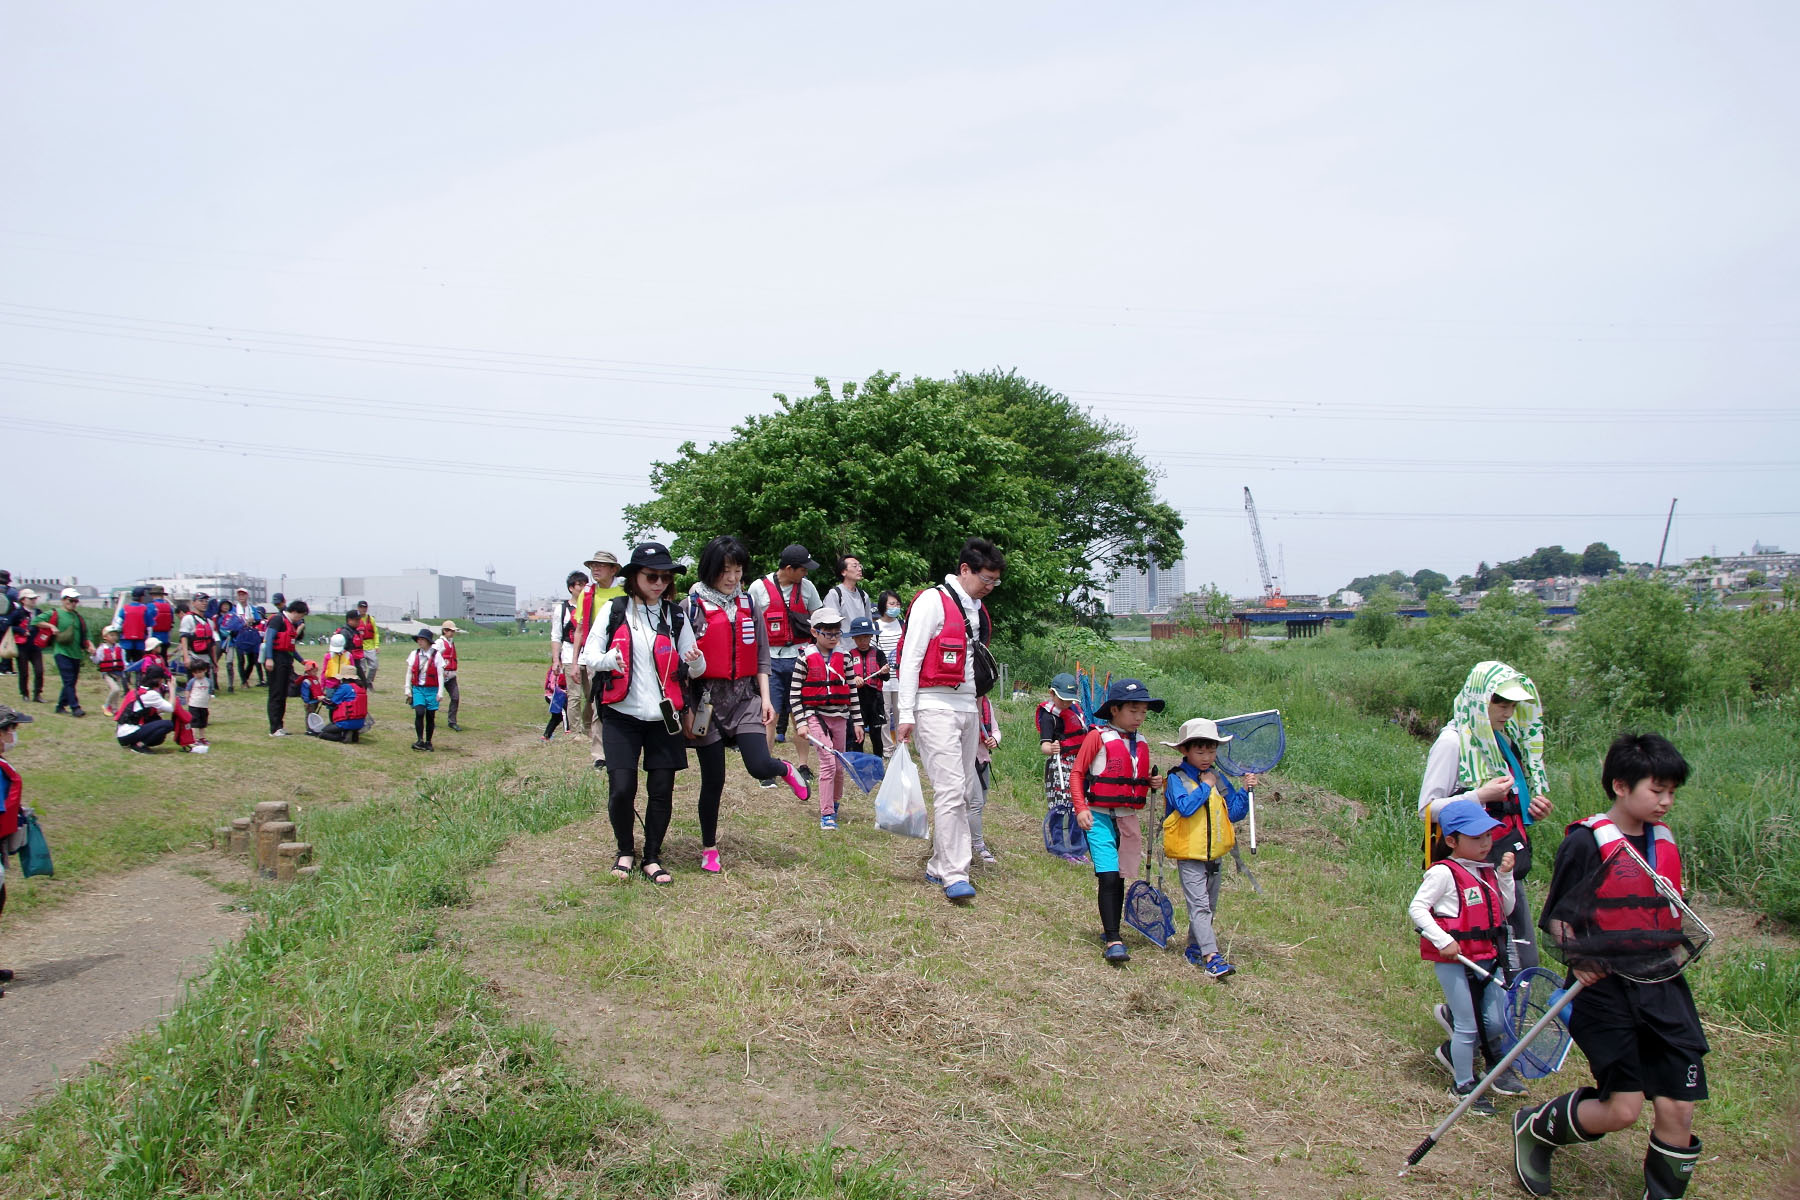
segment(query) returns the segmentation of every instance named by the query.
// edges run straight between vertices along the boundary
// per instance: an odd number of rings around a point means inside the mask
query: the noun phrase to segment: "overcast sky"
[[[1654,559],[1669,499],[1679,497],[1671,557],[1800,542],[1800,328],[1794,4],[1044,4],[888,6],[359,3],[11,4],[0,10],[0,398],[7,418],[5,567],[108,585],[174,569],[304,575],[495,569],[524,596],[548,593],[596,546],[625,551],[620,506],[644,497],[649,462],[828,377],[1013,367],[1136,429],[1166,499],[1188,514],[1188,580],[1253,593],[1257,574],[1241,496],[1251,486],[1292,592],[1328,591],[1367,571],[1431,567],[1452,575],[1547,544],[1605,540],[1630,559]]]

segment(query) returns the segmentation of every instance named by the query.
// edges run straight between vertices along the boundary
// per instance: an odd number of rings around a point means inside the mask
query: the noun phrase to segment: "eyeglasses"
[[[991,590],[1000,586],[1001,582],[1001,577],[997,575],[978,574],[977,578]]]
[[[831,637],[837,637],[841,636],[841,630],[837,629],[814,626],[812,631],[816,634]]]

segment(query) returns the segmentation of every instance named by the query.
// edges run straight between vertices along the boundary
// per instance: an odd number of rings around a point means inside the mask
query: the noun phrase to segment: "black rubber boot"
[[[1692,1138],[1687,1149],[1677,1149],[1669,1146],[1652,1134],[1644,1162],[1645,1200],[1676,1200],[1684,1195],[1703,1147],[1699,1138]]]
[[[1521,1109],[1514,1113],[1515,1171],[1522,1186],[1534,1196],[1548,1196],[1552,1194],[1550,1166],[1554,1150],[1562,1146],[1598,1141],[1598,1136],[1589,1135],[1579,1127],[1574,1114],[1582,1100],[1597,1095],[1594,1089],[1584,1087],[1554,1098],[1538,1106]]]

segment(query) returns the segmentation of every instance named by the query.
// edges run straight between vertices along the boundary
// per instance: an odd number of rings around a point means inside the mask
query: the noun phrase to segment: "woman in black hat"
[[[595,620],[581,653],[581,664],[595,677],[603,719],[603,741],[609,780],[609,815],[619,852],[611,873],[620,880],[628,879],[636,861],[635,803],[640,755],[647,779],[642,872],[653,884],[668,885],[673,879],[660,862],[662,842],[671,818],[674,774],[688,766],[679,715],[684,705],[681,683],[704,672],[705,660],[679,608],[667,598],[679,567],[659,542],[636,545],[623,571],[625,595],[610,601],[604,620]]]

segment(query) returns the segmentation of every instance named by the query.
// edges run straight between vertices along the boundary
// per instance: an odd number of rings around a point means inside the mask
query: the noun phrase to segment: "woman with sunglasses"
[[[638,859],[635,841],[635,803],[640,756],[647,779],[642,874],[655,885],[669,885],[673,878],[660,862],[662,843],[671,818],[674,774],[687,766],[679,713],[683,707],[682,681],[705,672],[705,659],[679,608],[667,598],[678,566],[661,543],[636,545],[623,572],[625,595],[612,599],[605,620],[594,622],[581,653],[581,663],[596,680],[604,713],[603,742],[609,780],[609,816],[619,852],[611,872],[620,881],[628,879]]]
[[[808,800],[811,791],[791,763],[770,756],[765,728],[774,715],[770,686],[769,644],[762,615],[741,586],[749,555],[739,539],[726,534],[712,539],[701,552],[698,564],[698,581],[688,595],[685,615],[704,657],[704,667],[689,675],[693,679],[690,735],[700,766],[699,815],[703,845],[701,865],[708,873],[721,871],[717,838],[718,814],[726,776],[725,737],[733,738],[748,773],[759,781],[783,779],[801,801]]]

